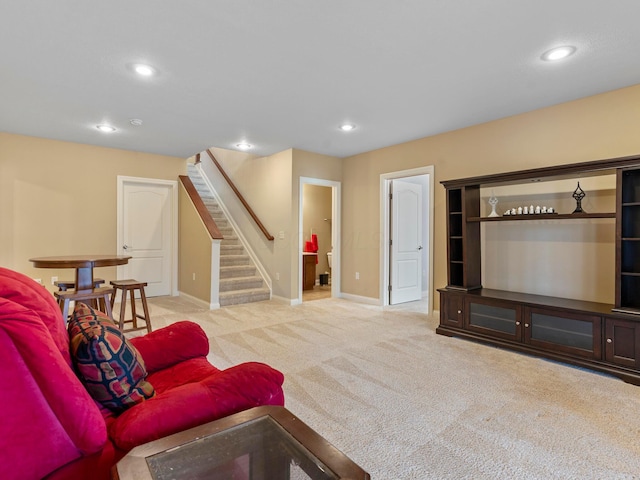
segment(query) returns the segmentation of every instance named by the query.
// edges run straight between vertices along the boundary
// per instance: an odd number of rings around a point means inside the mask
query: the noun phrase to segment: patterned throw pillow
[[[77,303],[68,326],[71,356],[79,377],[93,398],[106,408],[118,413],[155,395],[154,387],[146,380],[147,373],[144,362],[138,351],[125,337],[115,324],[104,314],[82,303]]]

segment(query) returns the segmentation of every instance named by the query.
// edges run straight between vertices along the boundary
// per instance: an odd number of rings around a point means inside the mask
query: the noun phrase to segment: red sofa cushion
[[[13,301],[35,312],[47,328],[58,350],[69,366],[72,366],[69,352],[69,341],[65,324],[62,318],[60,309],[54,297],[43,287],[24,274],[15,271],[0,267],[0,297]]]
[[[0,409],[3,419],[0,423],[0,464],[4,465],[3,478],[40,479],[51,471],[85,455],[100,451],[107,441],[106,426],[98,409],[63,357],[48,330],[36,312],[10,300],[0,297],[0,386]],[[0,286],[7,279],[0,275]]]

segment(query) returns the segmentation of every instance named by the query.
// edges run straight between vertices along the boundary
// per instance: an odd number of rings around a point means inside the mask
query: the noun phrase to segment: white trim
[[[303,241],[304,237],[303,230],[303,187],[305,184],[332,188],[332,247],[331,290],[331,297],[336,298],[341,296],[341,202],[341,182],[308,177],[300,177],[298,194],[299,200],[298,237],[299,242],[297,259],[298,263],[298,292],[297,303],[302,303],[303,293],[302,294],[303,281],[302,274],[303,266],[301,261],[303,250]]]
[[[209,304],[209,303],[203,300],[196,297],[190,295],[181,291],[177,294],[182,298],[184,298],[193,303],[204,309],[214,310],[220,308],[220,305]]]
[[[272,280],[263,265],[238,226],[221,198],[217,193],[215,189],[206,174],[203,170],[201,164],[194,164],[195,168],[197,169],[208,188],[223,212],[228,222],[230,223],[243,246],[255,265],[270,291],[270,299],[272,294]]]
[[[170,289],[172,297],[179,295],[178,286],[178,182],[174,180],[167,180],[117,175],[117,227],[116,238],[117,246],[116,250],[120,256],[126,254],[122,247],[124,243],[122,223],[124,216],[124,201],[123,197],[125,184],[140,184],[162,186],[166,186],[170,188],[171,206],[171,246],[170,250],[171,260],[171,285]],[[123,275],[124,266],[117,266],[117,278],[121,279]]]
[[[212,239],[211,246],[211,253],[210,298],[210,309],[215,309],[220,308],[219,298],[220,286],[220,265],[221,261],[220,256],[220,250],[221,240],[217,239]]]
[[[346,293],[342,293],[341,298],[346,300],[351,301],[358,303],[365,304],[380,306],[380,302],[379,299],[375,298],[362,296],[351,294]]]
[[[299,305],[302,303],[299,299],[290,299],[285,297],[277,296],[273,295],[270,299],[279,303],[285,304],[290,306]]]
[[[391,180],[422,175],[427,175],[429,188],[428,196],[429,200],[429,208],[427,218],[427,223],[429,242],[428,252],[429,264],[427,296],[427,313],[430,313],[433,308],[433,275],[434,267],[433,263],[434,235],[433,227],[434,221],[434,165],[383,174],[380,175],[380,231],[383,232],[383,241],[380,253],[380,304],[384,306],[389,306],[389,296],[387,295],[389,283],[389,257],[388,246],[390,241],[389,222],[390,216],[388,200]]]

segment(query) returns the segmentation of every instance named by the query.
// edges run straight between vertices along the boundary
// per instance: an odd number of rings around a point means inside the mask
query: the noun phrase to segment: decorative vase
[[[492,209],[491,213],[487,216],[492,217],[497,217],[499,216],[496,211],[496,206],[498,202],[498,198],[497,200],[492,190],[492,192],[491,196],[488,201]]]

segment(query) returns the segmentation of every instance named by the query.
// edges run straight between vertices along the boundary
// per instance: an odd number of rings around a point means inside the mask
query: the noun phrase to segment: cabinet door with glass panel
[[[494,299],[476,298],[467,297],[466,312],[465,318],[466,322],[465,328],[471,331],[518,342],[522,342],[522,307],[517,304]]]
[[[562,312],[540,308],[527,307],[524,313],[525,331],[525,343],[552,351],[560,352],[591,359],[602,359],[602,317],[574,312]]]

